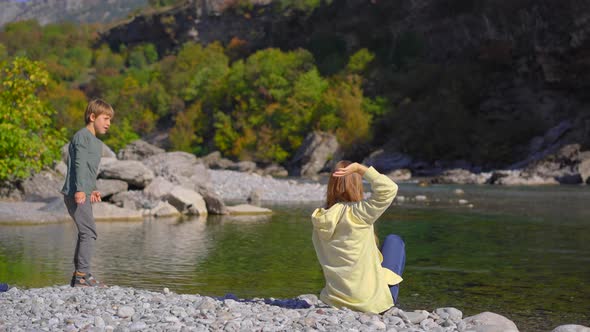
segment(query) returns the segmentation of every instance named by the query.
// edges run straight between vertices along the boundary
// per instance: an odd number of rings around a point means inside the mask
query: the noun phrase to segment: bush
[[[64,132],[55,129],[51,118],[56,111],[37,97],[38,90],[46,86],[49,81],[49,75],[41,63],[32,61],[22,57],[17,57],[10,63],[2,63],[0,70],[0,138],[0,180],[11,180],[25,178],[51,164],[59,158],[61,145],[65,144]]]

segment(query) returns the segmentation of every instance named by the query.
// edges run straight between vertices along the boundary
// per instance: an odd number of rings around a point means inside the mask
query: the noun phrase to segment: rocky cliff
[[[381,146],[411,154],[428,162],[463,159],[484,167],[503,167],[525,159],[529,160],[553,152],[568,143],[581,143],[584,148],[590,146],[590,99],[585,92],[590,87],[590,2],[581,0],[528,0],[508,1],[406,0],[398,1],[366,0],[343,0],[322,6],[311,13],[292,11],[285,13],[274,3],[246,8],[236,6],[237,1],[191,1],[171,11],[136,18],[105,33],[103,39],[115,48],[119,43],[131,44],[145,42],[156,43],[161,54],[169,52],[190,39],[205,44],[218,40],[226,44],[234,37],[246,42],[248,53],[267,46],[288,49],[303,47],[313,52],[319,68],[325,73],[335,72],[342,68],[350,54],[364,46],[376,54],[373,70],[367,74],[366,92],[370,94],[386,96],[395,110],[377,122],[373,148]]]
[[[41,25],[57,22],[64,21],[81,22],[79,23],[111,22],[125,17],[133,10],[147,5],[147,0],[43,0],[39,1],[35,0],[0,0],[0,27],[10,22],[33,19],[36,19]]]

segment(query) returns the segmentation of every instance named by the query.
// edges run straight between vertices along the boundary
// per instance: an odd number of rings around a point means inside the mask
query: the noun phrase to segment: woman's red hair
[[[363,200],[363,187],[361,174],[354,173],[341,177],[330,176],[327,187],[326,208],[328,209],[338,202],[357,202]],[[351,164],[352,162],[346,160],[342,160],[337,163],[334,168],[334,171],[340,168],[343,168]]]

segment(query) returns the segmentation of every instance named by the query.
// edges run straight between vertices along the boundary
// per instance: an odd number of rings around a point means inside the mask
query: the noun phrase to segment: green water
[[[400,305],[403,310],[426,309],[453,306],[470,315],[485,311],[497,312],[513,320],[522,331],[549,331],[558,325],[569,323],[590,326],[590,187],[509,188],[464,186],[466,194],[461,197],[454,195],[452,186],[420,187],[402,184],[399,194],[408,197],[424,193],[430,200],[424,203],[396,202],[378,221],[376,228],[381,239],[391,232],[401,235],[406,242],[407,262],[400,294]],[[94,264],[95,274],[109,284],[158,290],[167,287],[176,292],[217,296],[232,293],[240,297],[290,297],[307,293],[318,293],[323,284],[323,277],[313,249],[309,216],[315,205],[274,205],[275,214],[264,217],[214,217],[183,220],[161,219],[138,222],[98,222],[98,239]],[[21,287],[39,287],[66,284],[71,274],[75,232],[72,223],[32,226],[0,225],[0,281]],[[459,198],[467,199],[474,207],[457,204]]]

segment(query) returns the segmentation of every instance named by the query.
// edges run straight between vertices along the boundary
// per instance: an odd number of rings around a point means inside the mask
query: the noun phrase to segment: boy
[[[114,112],[112,106],[100,99],[94,99],[88,103],[85,113],[86,126],[79,130],[72,138],[69,145],[69,155],[67,164],[68,168],[64,185],[61,192],[64,196],[64,201],[70,215],[73,219],[78,231],[77,243],[74,255],[75,270],[70,283],[71,287],[105,287],[91,275],[91,261],[97,236],[91,203],[102,201],[99,193],[96,189],[96,181],[98,168],[102,153],[102,142],[95,136],[98,134],[103,135],[108,131]]]

